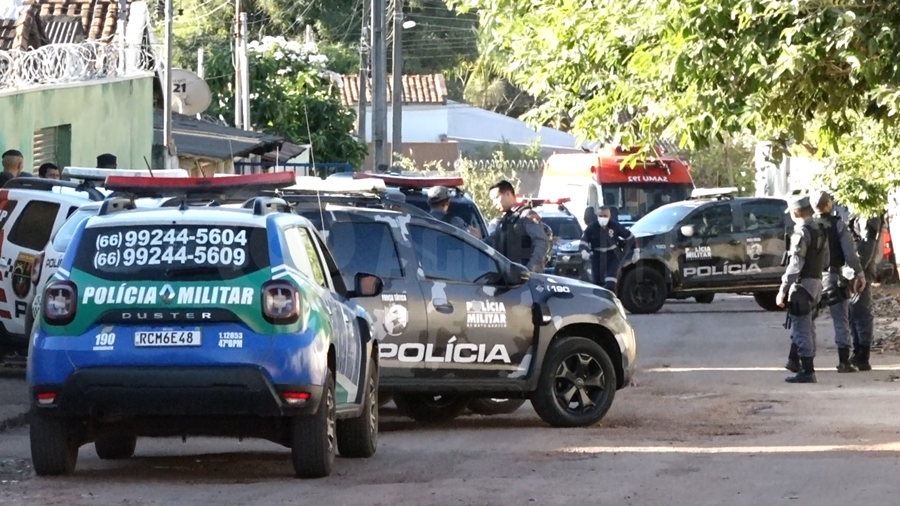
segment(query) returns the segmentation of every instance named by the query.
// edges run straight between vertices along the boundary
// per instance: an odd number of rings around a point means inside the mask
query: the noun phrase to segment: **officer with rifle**
[[[518,204],[514,188],[510,182],[503,180],[491,186],[489,190],[489,196],[495,207],[503,213],[498,224],[486,241],[493,248],[514,262],[523,264],[532,272],[543,273],[551,245],[547,238],[544,228],[540,222],[540,217],[530,206]]]
[[[808,197],[800,197],[792,200],[787,207],[795,224],[787,257],[787,265],[776,300],[778,307],[787,307],[788,314],[785,328],[790,328],[792,345],[787,368],[796,374],[785,379],[788,383],[816,383],[814,360],[816,349],[816,332],[814,320],[817,316],[822,289],[823,270],[830,260],[826,232],[820,222],[814,220],[814,212]]]
[[[840,373],[858,372],[858,368],[850,362],[851,334],[848,311],[851,294],[861,291],[865,287],[866,282],[851,233],[840,217],[834,213],[832,196],[824,191],[812,193],[811,198],[816,210],[816,218],[825,228],[829,250],[829,261],[823,274],[824,291],[822,297],[822,306],[828,306],[834,327],[835,343],[838,349],[839,363],[836,370]],[[843,272],[845,265],[852,269],[852,281],[845,278]]]

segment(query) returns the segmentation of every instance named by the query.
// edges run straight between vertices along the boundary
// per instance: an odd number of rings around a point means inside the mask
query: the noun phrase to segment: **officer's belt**
[[[613,245],[605,248],[594,248],[594,251],[603,252],[611,251],[617,249],[617,245]]]

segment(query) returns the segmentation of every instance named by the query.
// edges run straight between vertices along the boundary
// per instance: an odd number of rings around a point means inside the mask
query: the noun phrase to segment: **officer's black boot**
[[[812,357],[800,357],[801,369],[796,375],[786,378],[785,381],[791,383],[817,383]]]
[[[858,372],[859,370],[855,365],[850,362],[850,348],[840,347],[842,348],[838,348],[839,359],[839,363],[837,366],[837,371],[840,373],[847,373]]]
[[[792,372],[796,373],[800,371],[800,363],[798,353],[798,349],[797,345],[792,343],[790,349],[788,360],[785,366],[786,369]]]
[[[851,362],[857,367],[859,371],[870,371],[873,369],[869,363],[870,347],[868,346],[860,345],[856,353],[854,358],[851,358]]]

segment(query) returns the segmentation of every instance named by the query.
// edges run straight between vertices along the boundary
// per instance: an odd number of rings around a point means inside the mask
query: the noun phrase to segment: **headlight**
[[[562,261],[565,262],[570,262],[571,258],[572,257],[568,255],[564,255],[563,257],[562,255]]]

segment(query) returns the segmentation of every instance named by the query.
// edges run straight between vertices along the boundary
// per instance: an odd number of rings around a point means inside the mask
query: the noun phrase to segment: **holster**
[[[800,285],[795,283],[789,290],[788,297],[788,314],[798,317],[807,315],[811,313],[813,309],[813,301],[811,295],[804,289]]]
[[[831,306],[842,302],[849,299],[851,295],[849,285],[846,279],[841,276],[838,279],[837,284],[826,287],[822,295],[821,306]]]

